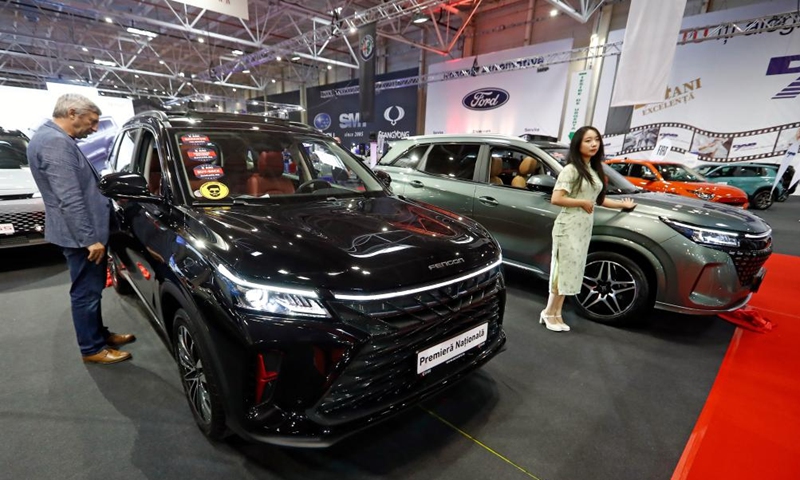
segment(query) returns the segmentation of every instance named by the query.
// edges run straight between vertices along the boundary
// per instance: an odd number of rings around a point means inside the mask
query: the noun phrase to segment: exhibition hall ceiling
[[[484,0],[251,0],[238,2],[147,0],[75,0],[53,1],[12,0],[0,3],[0,85],[43,88],[47,81],[71,82],[96,87],[106,94],[158,97],[163,100],[194,94],[209,94],[227,97],[261,95],[271,83],[284,80],[315,85],[326,69],[357,69],[358,27],[377,20],[378,46],[396,42],[444,55],[450,53],[467,32],[465,27],[484,8],[496,8],[510,1]],[[603,0],[547,0],[557,9],[581,21],[581,14],[587,18],[602,4]],[[220,13],[196,5],[245,4],[244,11]]]

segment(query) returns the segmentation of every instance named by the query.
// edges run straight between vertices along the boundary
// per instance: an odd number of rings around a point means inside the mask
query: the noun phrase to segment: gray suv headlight
[[[332,316],[319,300],[318,295],[312,290],[306,290],[259,284],[242,279],[231,272],[222,264],[217,267],[218,272],[228,280],[234,302],[240,307],[253,310],[283,315],[328,318]]]
[[[665,223],[675,230],[696,243],[712,246],[733,247],[740,247],[741,235],[735,232],[711,229],[675,221],[665,217],[659,217],[661,221]]]

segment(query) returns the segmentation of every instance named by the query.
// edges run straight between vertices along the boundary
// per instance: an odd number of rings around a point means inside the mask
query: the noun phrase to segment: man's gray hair
[[[60,96],[57,100],[53,113],[53,118],[67,118],[70,109],[74,109],[75,113],[79,115],[88,112],[96,113],[99,117],[102,113],[96,104],[88,98],[82,95],[74,93],[68,93]]]

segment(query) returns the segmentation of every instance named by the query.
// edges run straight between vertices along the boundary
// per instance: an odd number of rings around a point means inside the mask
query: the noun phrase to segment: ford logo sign
[[[320,130],[324,131],[330,127],[332,122],[331,116],[327,113],[318,113],[314,118],[313,123],[316,128]]]
[[[502,89],[496,88],[485,88],[470,92],[463,98],[462,103],[464,107],[473,110],[488,110],[500,107],[509,101],[510,96],[508,92]]]

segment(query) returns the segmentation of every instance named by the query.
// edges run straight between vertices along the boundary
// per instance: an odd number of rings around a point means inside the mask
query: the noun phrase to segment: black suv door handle
[[[490,206],[496,206],[500,205],[498,201],[491,197],[481,196],[483,197],[479,197],[479,201],[484,204]]]
[[[420,188],[424,187],[424,184],[420,181],[416,180],[409,182],[409,185],[415,188]]]

